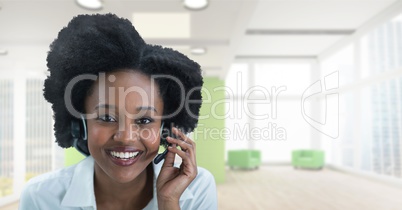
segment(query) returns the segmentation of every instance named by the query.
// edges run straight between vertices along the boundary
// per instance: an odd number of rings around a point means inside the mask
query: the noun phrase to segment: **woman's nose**
[[[114,140],[119,141],[123,141],[127,142],[130,141],[134,141],[138,140],[139,135],[138,134],[138,128],[135,128],[138,126],[126,126],[125,128],[121,129],[120,129],[116,132],[114,136]]]

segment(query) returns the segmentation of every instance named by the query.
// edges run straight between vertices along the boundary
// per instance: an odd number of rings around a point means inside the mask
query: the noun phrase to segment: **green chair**
[[[255,169],[259,169],[258,168],[261,164],[261,152],[257,150],[230,150],[232,151],[228,151],[228,164],[230,168]]]
[[[325,155],[323,151],[319,150],[296,150],[292,151],[292,163],[293,167],[298,168],[318,169],[322,169],[324,165],[324,161]]]

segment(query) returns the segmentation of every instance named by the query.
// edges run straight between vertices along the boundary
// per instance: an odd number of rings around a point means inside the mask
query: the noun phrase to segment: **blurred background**
[[[402,209],[402,181],[402,1],[398,0],[104,0],[42,0],[0,0],[0,209],[17,209],[20,193],[26,181],[35,176],[73,164],[83,158],[73,149],[63,150],[54,143],[52,111],[42,95],[43,82],[47,75],[46,58],[50,43],[74,15],[96,13],[114,13],[131,21],[147,43],[174,48],[201,64],[205,82],[203,94],[204,99],[198,128],[192,135],[197,144],[197,164],[211,171],[217,183],[219,209],[358,209]]]

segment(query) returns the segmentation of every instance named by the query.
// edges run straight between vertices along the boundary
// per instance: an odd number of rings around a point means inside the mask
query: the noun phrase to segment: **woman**
[[[201,100],[200,88],[203,84],[199,65],[177,51],[147,44],[143,40],[129,21],[110,14],[98,15],[81,15],[72,19],[66,28],[60,31],[56,40],[51,44],[47,59],[50,76],[45,80],[44,91],[45,99],[51,103],[55,120],[54,128],[57,142],[63,148],[74,146],[88,157],[76,165],[31,179],[21,195],[20,209],[141,209],[217,209],[216,190],[214,180],[210,172],[196,166],[195,143],[184,134],[193,131],[197,124]],[[168,148],[162,155],[157,155],[160,143]],[[182,161],[178,168],[175,164],[175,155],[181,157]]]

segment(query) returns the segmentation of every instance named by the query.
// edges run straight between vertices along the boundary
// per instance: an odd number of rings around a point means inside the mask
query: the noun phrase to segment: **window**
[[[310,145],[310,133],[311,129],[308,124],[303,119],[301,112],[301,97],[305,89],[311,85],[311,66],[309,62],[287,63],[270,62],[266,63],[259,63],[237,64],[232,66],[227,77],[226,82],[227,89],[233,90],[235,96],[232,103],[227,104],[226,110],[234,109],[234,117],[226,119],[226,127],[231,135],[227,138],[226,150],[239,149],[258,149],[262,151],[262,162],[279,162],[290,161],[290,156],[292,148],[308,148]]]
[[[311,85],[311,66],[309,62],[291,63],[285,63],[272,62],[255,64],[254,81],[256,82],[252,85],[264,87],[270,95],[270,99],[268,104],[260,104],[253,106],[254,110],[257,115],[266,115],[266,119],[255,119],[252,124],[254,128],[258,129],[262,135],[256,137],[254,147],[262,151],[262,161],[267,162],[290,162],[291,154],[292,150],[303,148],[311,148],[311,127],[303,118],[301,105],[303,92]],[[308,101],[304,106],[309,107]]]
[[[324,143],[324,148],[332,154],[328,161],[334,164],[381,175],[402,178],[402,148],[401,144],[402,126],[402,22],[397,17],[379,26],[347,46],[326,60],[321,61],[321,66],[323,73],[335,69],[339,69],[340,99],[339,108],[340,127],[338,140],[332,140]],[[324,136],[323,141],[327,140]]]
[[[13,193],[13,176],[14,156],[13,149],[14,127],[14,116],[13,118],[14,110],[13,84],[12,80],[0,80],[0,119],[1,123],[0,124],[0,197],[4,197]]]
[[[52,113],[50,106],[43,97],[43,78],[26,78],[7,76],[7,78],[0,79],[0,119],[2,122],[0,124],[0,198],[19,196],[25,181],[34,176],[62,167],[64,162],[62,149],[58,147],[54,140],[53,130]]]
[[[54,142],[53,133],[52,111],[50,105],[43,97],[43,80],[39,79],[28,79],[26,82],[26,143],[26,164],[25,166],[26,180],[34,176],[50,171],[55,168],[63,165],[63,159],[59,156],[64,152],[53,152],[57,147]]]
[[[225,148],[225,160],[227,160],[227,151],[230,150],[243,149],[248,148],[249,141],[249,137],[246,129],[249,125],[249,120],[245,112],[243,105],[243,101],[242,96],[247,90],[249,86],[248,84],[249,80],[248,69],[248,64],[240,64],[233,64],[229,72],[225,81],[226,85],[227,93],[227,99],[230,103],[226,103],[225,111],[230,115],[225,121],[225,126],[228,131]]]

